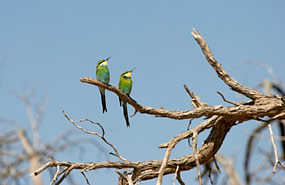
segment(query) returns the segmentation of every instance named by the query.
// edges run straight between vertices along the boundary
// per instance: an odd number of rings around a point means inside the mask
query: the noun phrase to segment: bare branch
[[[87,184],[90,185],[91,185],[89,182],[88,178],[86,176],[82,170],[81,173],[85,179]]]
[[[184,88],[189,95],[192,99],[192,104],[194,108],[203,107],[203,106],[207,106],[209,105],[205,103],[200,100],[199,96],[195,95],[194,94],[194,93],[190,91],[188,87],[184,84]]]
[[[239,83],[227,73],[215,59],[207,43],[201,35],[196,29],[193,29],[192,33],[191,33],[194,38],[200,46],[202,51],[204,54],[208,62],[215,70],[218,75],[218,77],[222,80],[233,90],[253,100],[258,98],[263,97],[263,94],[260,92],[256,90],[251,89]]]
[[[199,133],[206,129],[211,128],[212,126],[212,131],[209,136],[208,139],[213,139],[212,136],[215,132],[213,132],[216,124],[220,123],[224,121],[222,117],[214,116],[200,124],[194,128],[188,131],[182,133],[176,136],[171,140],[168,143],[160,145],[160,146],[158,147],[163,148],[167,147],[163,161],[161,166],[159,170],[159,175],[157,180],[157,184],[161,184],[162,182],[162,177],[166,169],[167,163],[169,159],[170,155],[171,152],[178,142],[189,137],[193,137],[193,134],[194,132]],[[208,160],[214,155],[212,152],[210,156],[209,157],[209,152],[206,156],[210,158]],[[202,149],[204,145],[201,146],[198,152],[198,155]],[[233,125],[232,124],[228,124],[229,128]],[[219,147],[219,145],[216,145],[216,147]],[[215,140],[215,144],[217,141],[218,140]],[[194,161],[196,161],[195,158],[194,156]],[[219,138],[222,139],[223,141],[223,138]],[[205,160],[203,163],[206,162]],[[226,134],[226,133],[227,132],[223,133]],[[204,156],[205,158],[205,155],[203,155]]]
[[[202,185],[202,180],[200,166],[199,160],[197,152],[197,137],[198,133],[197,132],[193,132],[193,138],[192,136],[193,144],[193,151],[196,163],[197,170],[197,174],[199,183],[199,185]]]
[[[227,174],[228,178],[230,182],[230,185],[242,185],[242,184],[239,177],[237,172],[235,171],[233,161],[234,160],[228,159],[224,156],[221,154],[217,154],[216,157],[219,162],[224,168]]]
[[[222,98],[225,102],[238,106],[239,106],[239,104],[226,99],[225,98],[223,94],[221,92],[217,91],[217,92]]]
[[[78,126],[76,122],[74,122],[71,118],[66,115],[64,111],[62,111],[65,117],[77,128],[89,134],[98,136],[100,138],[115,151],[116,154],[114,155],[116,156],[120,159],[124,161],[126,161],[126,159],[120,155],[120,154],[116,148],[108,141],[106,139],[104,136],[105,132],[104,129],[101,124],[97,122],[93,122],[92,120],[87,119],[83,119],[78,122],[87,121],[88,121],[99,126],[102,132],[102,134],[100,134],[97,132],[93,132],[89,131],[82,127]]]
[[[20,129],[22,130],[18,130],[18,136],[21,142],[23,147],[27,153],[29,155],[33,155],[34,151],[34,150],[31,143],[28,139],[24,130]]]
[[[213,160],[216,168],[219,174],[221,174],[221,171],[217,163],[216,158],[217,157],[213,156]]]
[[[263,123],[261,124],[253,131],[252,132],[249,139],[247,143],[245,156],[244,163],[244,171],[247,185],[248,184],[250,184],[251,180],[251,176],[249,168],[250,159],[252,152],[254,144],[255,139],[255,135],[260,132],[265,128],[267,127],[267,123]]]
[[[174,182],[177,178],[177,180],[180,184],[181,185],[185,185],[185,184],[181,178],[180,173],[180,169],[178,165],[175,172],[175,175],[173,179],[172,180],[173,185],[175,185],[175,182]]]
[[[285,169],[285,168],[281,163],[279,160],[277,150],[277,148],[274,141],[274,136],[270,122],[269,124],[267,124],[269,131],[271,139],[272,145],[273,145],[274,153],[275,161],[273,169],[273,173],[276,173],[276,168],[278,164]]]
[[[185,185],[185,184],[182,179],[180,173],[180,168],[178,168],[177,175],[176,176],[177,180],[180,184],[181,185]]]
[[[174,137],[173,139],[166,143],[159,146],[159,148],[166,148],[171,145],[175,145],[180,141],[182,140],[193,136],[193,132],[196,131],[199,133],[205,130],[210,128],[214,126],[213,125],[217,122],[218,118],[218,116],[214,116],[207,120],[205,120],[205,121],[194,128],[190,130],[183,132],[180,134]],[[173,144],[171,144],[172,142]]]
[[[61,166],[57,165],[57,169],[55,174],[50,184],[51,185],[57,180],[59,173],[60,167]]]
[[[73,169],[90,170],[105,168],[121,169],[128,170],[127,174],[118,173],[120,176],[120,184],[132,184],[142,180],[157,178],[157,185],[162,185],[162,180],[164,175],[175,173],[177,179],[180,172],[197,167],[199,180],[202,185],[201,174],[199,166],[212,160],[222,144],[227,134],[236,123],[241,123],[248,120],[261,120],[262,117],[267,116],[271,119],[281,119],[285,118],[285,103],[281,96],[273,95],[265,95],[258,91],[249,88],[239,83],[228,74],[214,58],[206,42],[197,30],[194,29],[192,33],[193,36],[200,46],[207,60],[212,67],[223,81],[227,85],[233,90],[251,99],[250,102],[233,103],[227,100],[220,94],[225,101],[229,102],[234,105],[228,107],[216,106],[210,106],[203,102],[189,90],[185,84],[184,88],[192,99],[192,103],[194,110],[177,111],[160,108],[155,108],[143,106],[133,99],[122,92],[116,87],[109,84],[104,84],[89,77],[79,79],[83,83],[87,83],[101,87],[114,93],[124,101],[133,106],[136,112],[162,117],[179,120],[188,119],[192,120],[197,118],[206,117],[206,120],[192,129],[179,134],[166,143],[159,146],[161,148],[166,148],[163,160],[155,160],[136,162],[129,161],[122,157],[113,145],[106,140],[104,136],[104,130],[100,123],[94,122],[88,119],[84,119],[75,122],[63,112],[65,117],[77,128],[89,134],[98,136],[100,138],[115,151],[115,156],[119,157],[122,161],[110,161],[94,163],[74,163],[63,161],[50,161],[34,172],[33,175],[38,175],[44,170],[48,168],[60,166],[65,168],[59,172],[60,179],[55,184],[61,183],[69,174]],[[175,146],[181,141],[192,137],[193,141],[193,153],[176,159],[171,159],[170,156]],[[79,122],[87,121],[97,125],[101,128],[101,133],[97,132],[92,132],[78,125]],[[207,129],[211,129],[210,133],[207,138],[199,148],[197,148],[197,135]],[[184,184],[181,179],[181,184]]]
[[[32,175],[37,175],[47,168],[60,166],[68,168],[66,169],[69,171],[64,173],[67,174],[74,169],[80,169],[93,170],[101,168],[109,168],[124,169],[133,168],[132,178],[136,180],[145,180],[155,178],[159,175],[158,170],[162,165],[163,161],[159,160],[145,161],[140,162],[122,161],[114,162],[110,161],[95,163],[74,163],[62,161],[63,162],[55,161],[51,160],[33,173]],[[212,129],[208,138],[200,148],[197,152],[199,156],[203,156],[204,157],[199,159],[201,165],[203,164],[212,158],[213,154],[217,152],[223,141],[227,132],[233,124],[231,123],[225,123],[223,119],[218,119],[217,122]],[[196,167],[194,154],[190,154],[183,157],[175,159],[169,159],[163,174],[166,175],[166,174],[175,173],[177,165],[181,166],[181,171],[189,170]]]
[[[32,172],[37,169],[39,165],[40,157],[39,155],[33,147],[29,140],[28,139],[24,130],[18,130],[18,135],[23,147],[27,153],[30,161],[30,172]],[[35,177],[32,179],[34,184],[36,185],[40,185],[42,184],[40,176],[36,177]]]
[[[271,117],[277,114],[281,113],[285,113],[285,106],[283,102],[280,97],[270,97],[263,95],[260,99],[256,100],[255,104],[242,104],[238,106],[227,107],[215,106],[207,106],[199,107],[193,110],[179,111],[175,111],[158,108],[144,107],[134,100],[120,91],[117,87],[110,85],[104,84],[89,77],[87,78],[81,78],[80,81],[84,83],[87,83],[101,87],[111,91],[118,95],[121,99],[125,101],[134,107],[137,111],[141,113],[153,115],[161,117],[165,117],[173,119],[183,120],[184,119],[199,118],[203,116],[210,117],[214,115],[218,115],[226,117],[230,117],[240,122],[244,121],[249,120],[253,117],[262,117],[267,116]],[[285,115],[281,114],[278,118],[279,119],[285,118]]]

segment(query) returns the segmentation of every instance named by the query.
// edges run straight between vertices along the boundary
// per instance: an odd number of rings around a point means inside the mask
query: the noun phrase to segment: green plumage
[[[107,84],[110,82],[110,76],[108,66],[108,60],[111,58],[109,57],[106,59],[98,61],[96,68],[96,79],[101,82]],[[100,87],[99,86],[99,90],[101,95],[101,100],[103,109],[103,113],[106,112],[107,112],[106,100],[105,93],[105,89]]]
[[[127,71],[121,74],[119,84],[119,89],[124,93],[129,96],[131,92],[132,88],[132,83],[131,74],[134,69],[130,71]],[[129,119],[128,118],[127,103],[119,98],[120,107],[121,106],[123,106],[123,109],[124,117],[126,121],[126,126],[129,127],[130,127]]]

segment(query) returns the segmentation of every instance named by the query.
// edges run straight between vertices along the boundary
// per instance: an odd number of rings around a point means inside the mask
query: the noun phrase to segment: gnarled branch
[[[227,134],[236,123],[241,123],[248,120],[255,120],[267,116],[271,119],[285,119],[285,107],[284,98],[274,95],[265,95],[258,91],[247,87],[239,83],[226,72],[214,58],[207,43],[198,31],[193,29],[192,35],[200,46],[208,62],[216,72],[221,80],[233,90],[251,99],[251,101],[247,102],[234,103],[231,107],[222,107],[221,105],[211,106],[202,102],[185,85],[184,87],[191,97],[195,109],[182,111],[169,110],[144,106],[122,92],[116,87],[109,84],[104,84],[89,77],[80,79],[81,83],[86,83],[104,88],[114,93],[123,100],[130,104],[135,110],[135,112],[173,119],[196,119],[204,116],[208,119],[192,129],[179,134],[166,143],[159,146],[161,148],[167,148],[163,160],[155,160],[134,162],[126,160],[116,162],[112,161],[93,163],[75,163],[63,161],[54,161],[52,160],[34,172],[33,175],[38,175],[44,170],[51,167],[66,167],[61,171],[62,176],[58,183],[60,183],[73,169],[90,170],[94,170],[102,168],[128,169],[127,176],[117,172],[120,176],[120,184],[126,184],[127,181],[135,183],[140,180],[145,180],[157,178],[157,185],[162,185],[162,176],[172,173],[177,173],[177,169],[184,171],[197,167],[197,164],[204,164],[211,161],[221,146]],[[195,152],[179,158],[170,159],[171,152],[177,144],[182,140],[190,138],[195,135],[194,141],[197,135],[207,129],[211,129],[207,138],[199,148],[195,148]]]

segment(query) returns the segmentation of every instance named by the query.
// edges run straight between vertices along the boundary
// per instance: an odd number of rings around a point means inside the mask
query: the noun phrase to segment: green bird
[[[125,72],[121,74],[119,84],[119,89],[124,93],[129,96],[131,92],[132,88],[132,81],[131,76],[132,72],[135,68],[133,69]],[[129,127],[130,127],[130,125],[128,117],[127,105],[125,101],[124,101],[119,98],[119,102],[121,107],[123,104],[123,111],[124,117],[126,121],[126,126]]]
[[[106,59],[105,59],[98,61],[96,68],[96,79],[101,82],[107,84],[110,82],[110,76],[108,66],[108,60],[111,58],[109,57]],[[99,87],[99,90],[101,95],[101,99],[103,110],[103,114],[105,111],[107,112],[106,100],[105,95],[105,89],[101,87]]]

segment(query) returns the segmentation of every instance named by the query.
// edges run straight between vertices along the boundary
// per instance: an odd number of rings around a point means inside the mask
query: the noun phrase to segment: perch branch
[[[249,104],[242,104],[238,106],[223,107],[219,105],[220,106],[205,106],[196,108],[193,110],[180,111],[168,110],[160,108],[155,108],[142,106],[136,101],[130,97],[120,91],[117,87],[94,80],[89,77],[85,78],[81,78],[80,80],[82,83],[86,83],[102,87],[113,92],[123,100],[130,104],[134,109],[143,114],[156,115],[154,116],[165,117],[178,120],[191,119],[199,118],[203,116],[210,117],[214,115],[218,115],[226,117],[230,117],[235,120],[241,122],[249,120],[255,117],[262,117],[267,116],[271,117],[275,116],[280,113],[285,113],[284,102],[278,97],[268,97],[264,95],[261,99],[254,104],[253,105]],[[278,118],[279,119],[285,118],[285,114],[280,114]]]
[[[241,123],[248,120],[257,119],[266,116],[270,118],[275,118],[278,114],[278,119],[285,118],[285,108],[284,101],[279,96],[267,96],[256,90],[251,89],[239,83],[228,74],[214,58],[206,42],[197,30],[194,29],[192,33],[193,36],[200,46],[207,60],[218,75],[231,89],[253,100],[248,103],[235,104],[229,107],[215,106],[210,106],[206,104],[201,104],[199,98],[189,91],[186,85],[184,87],[191,97],[193,102],[194,110],[178,111],[168,110],[161,108],[155,108],[143,106],[133,99],[122,92],[116,87],[109,84],[104,84],[89,77],[79,79],[83,83],[87,83],[101,87],[114,93],[124,101],[131,105],[138,113],[153,115],[157,117],[163,117],[180,120],[187,119],[196,119],[204,116],[208,119],[192,129],[179,134],[166,143],[159,146],[161,148],[167,148],[163,160],[154,160],[137,162],[128,161],[121,157],[122,161],[110,161],[94,163],[77,163],[54,161],[50,161],[34,172],[33,175],[37,175],[47,168],[60,166],[65,168],[64,174],[60,172],[63,175],[57,184],[61,182],[73,169],[90,170],[94,170],[102,168],[127,169],[132,170],[127,177],[128,181],[136,182],[140,180],[145,180],[157,178],[157,185],[161,185],[163,176],[172,173],[177,173],[177,166],[179,166],[179,171],[185,171],[199,166],[197,162],[201,165],[206,163],[213,158],[219,149],[232,126],[237,122]],[[196,152],[179,158],[170,159],[170,155],[177,143],[184,139],[193,137],[194,134],[198,134],[207,129],[211,129],[210,133],[207,138]],[[67,116],[65,117],[74,124],[78,129],[85,130],[79,126]],[[95,134],[104,140],[104,134]],[[110,143],[105,141],[105,143],[109,145],[114,149]]]

